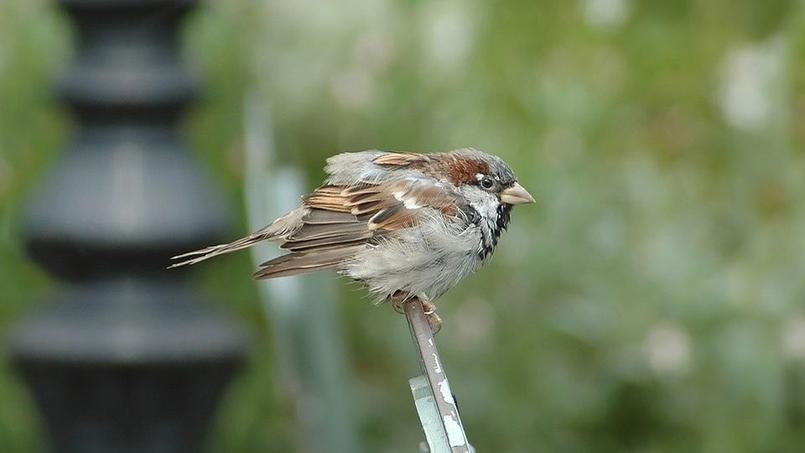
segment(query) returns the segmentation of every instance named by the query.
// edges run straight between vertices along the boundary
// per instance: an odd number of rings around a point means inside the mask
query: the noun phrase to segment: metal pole
[[[165,271],[171,255],[226,238],[227,209],[220,195],[199,167],[177,127],[183,111],[196,96],[198,85],[180,60],[179,24],[197,2],[193,0],[60,0],[77,30],[75,59],[55,87],[74,120],[74,134],[28,206],[23,233],[30,257],[64,284],[39,309],[15,326],[9,338],[10,356],[32,392],[50,439],[48,451],[55,453],[173,453],[202,451],[220,397],[244,358],[246,339],[238,326],[211,306],[188,284],[186,272]]]
[[[438,352],[432,330],[423,309],[422,303],[417,297],[405,303],[405,312],[413,340],[420,357],[420,361],[432,398],[434,407],[430,408],[420,403],[422,399],[422,378],[414,378],[410,381],[417,403],[417,408],[420,416],[431,453],[451,452],[456,453],[472,453],[472,448],[468,442],[460,417],[459,411],[449,385],[447,376]],[[430,419],[427,414],[429,410],[434,409],[438,416],[436,421]],[[446,436],[447,445],[443,445]]]

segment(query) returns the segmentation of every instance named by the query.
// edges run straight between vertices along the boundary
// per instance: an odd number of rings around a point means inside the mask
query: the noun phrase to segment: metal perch
[[[409,383],[414,397],[416,406],[425,434],[429,453],[473,453],[474,449],[468,443],[455,399],[451,391],[446,373],[443,367],[431,328],[421,302],[418,298],[414,298],[403,304],[410,331],[420,357],[420,363],[424,374],[410,379]]]

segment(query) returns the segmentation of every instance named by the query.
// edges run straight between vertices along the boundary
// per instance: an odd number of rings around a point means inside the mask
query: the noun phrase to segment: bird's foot
[[[434,335],[440,331],[443,323],[442,318],[436,313],[437,309],[436,305],[428,299],[423,297],[412,297],[407,293],[401,291],[397,291],[389,297],[392,306],[395,311],[401,314],[405,314],[405,304],[417,300],[421,302],[423,308],[423,312],[426,316],[430,327]]]
[[[400,314],[405,314],[405,303],[412,299],[408,294],[401,291],[397,291],[389,297],[392,306],[395,311]]]
[[[429,300],[424,298],[419,297],[423,307],[424,314],[429,316],[436,313],[437,308],[435,304]]]
[[[442,319],[437,313],[437,307],[430,299],[420,296],[419,299],[422,305],[424,314],[426,315],[428,322],[434,335],[440,331],[443,323]]]

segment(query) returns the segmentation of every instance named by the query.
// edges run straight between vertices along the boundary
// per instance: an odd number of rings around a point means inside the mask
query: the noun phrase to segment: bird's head
[[[528,191],[518,183],[516,176],[510,166],[499,157],[473,149],[461,149],[444,154],[442,161],[443,165],[442,172],[446,175],[446,179],[457,188],[471,206],[483,217],[500,221],[502,229],[508,222],[508,215],[513,205],[535,203],[534,199]]]

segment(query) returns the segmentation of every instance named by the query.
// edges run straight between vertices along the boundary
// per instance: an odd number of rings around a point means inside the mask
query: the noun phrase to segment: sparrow
[[[499,157],[471,148],[442,153],[424,154],[409,152],[364,151],[338,154],[327,159],[325,170],[328,175],[323,185],[303,197],[301,205],[263,228],[234,242],[212,246],[173,257],[175,267],[195,264],[216,256],[244,249],[265,241],[276,242],[288,253],[261,264],[253,277],[263,279],[291,276],[323,269],[332,269],[366,286],[379,303],[390,299],[397,312],[409,300],[420,299],[435,331],[441,326],[434,301],[468,275],[476,271],[492,256],[502,232],[508,226],[513,205],[534,203],[534,198],[519,184],[512,169]]]

